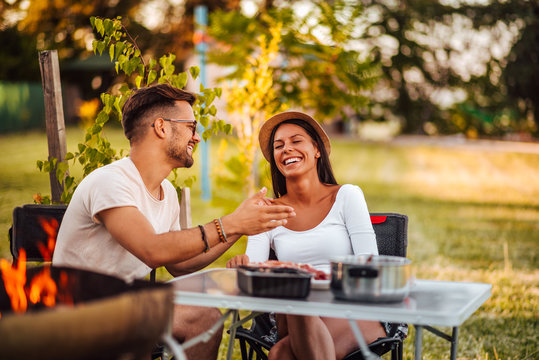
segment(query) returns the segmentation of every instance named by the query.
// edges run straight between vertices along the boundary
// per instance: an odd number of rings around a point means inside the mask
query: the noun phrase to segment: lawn
[[[501,151],[493,147],[474,147],[470,148],[427,145],[422,142],[406,145],[367,143],[337,138],[333,141],[332,160],[339,183],[352,183],[361,185],[371,212],[397,212],[409,215],[409,236],[408,257],[413,261],[416,278],[487,282],[493,285],[492,296],[460,329],[458,359],[539,359],[538,344],[539,273],[538,266],[539,232],[539,153],[521,153],[508,150]],[[0,257],[10,258],[7,237],[13,207],[32,202],[33,193],[49,193],[48,176],[37,171],[35,160],[46,158],[47,148],[45,132],[32,132],[0,137],[0,243]],[[200,199],[199,180],[192,189],[192,212],[193,224],[207,222],[223,213],[223,208],[213,203],[205,203]],[[424,359],[448,359],[449,344],[425,332],[424,337]],[[74,151],[82,136],[81,130],[72,127],[67,133],[68,150]],[[223,266],[227,259],[244,249],[245,241],[241,240],[212,266]],[[117,146],[127,146],[120,130],[109,132],[110,141]],[[405,359],[412,359],[414,330],[411,328],[410,337],[405,343]],[[196,175],[200,179],[197,159],[193,168],[181,172],[182,176]],[[215,154],[218,142],[213,140],[211,154]],[[225,352],[227,342],[223,341],[221,351]],[[219,166],[213,156],[212,167]],[[160,277],[166,279],[166,275],[161,272]]]

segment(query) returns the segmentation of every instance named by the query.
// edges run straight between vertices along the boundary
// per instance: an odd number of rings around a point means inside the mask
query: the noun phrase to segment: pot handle
[[[348,269],[348,275],[353,278],[374,278],[378,277],[378,269],[370,266],[355,266],[353,267]]]

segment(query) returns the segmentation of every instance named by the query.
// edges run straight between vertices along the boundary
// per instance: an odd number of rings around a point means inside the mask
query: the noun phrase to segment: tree
[[[359,38],[356,31],[357,19],[362,10],[355,2],[340,0],[329,2],[316,0],[312,2],[313,7],[299,17],[291,4],[284,3],[278,8],[262,9],[253,19],[238,12],[228,12],[216,11],[210,18],[210,34],[215,44],[209,55],[209,61],[233,70],[222,79],[240,79],[249,65],[247,58],[256,57],[258,49],[256,39],[261,34],[269,36],[269,29],[276,23],[282,23],[281,40],[278,58],[272,63],[274,90],[278,95],[279,101],[290,106],[314,111],[319,120],[331,119],[337,116],[346,118],[356,113],[368,103],[364,92],[374,84],[379,73],[377,66],[372,64],[371,59],[359,51],[351,49],[351,44]]]
[[[97,0],[93,1],[75,0],[3,0],[0,4],[0,27],[2,40],[16,42],[20,39],[29,39],[34,52],[17,52],[4,48],[0,49],[0,56],[12,58],[14,66],[7,68],[4,63],[5,75],[9,76],[12,70],[17,68],[17,64],[35,64],[39,70],[36,51],[57,49],[60,61],[78,59],[92,54],[91,43],[95,38],[88,18],[93,15],[105,18],[115,18],[122,15],[124,26],[132,33],[137,35],[136,40],[140,47],[145,50],[144,56],[151,56],[157,53],[170,53],[176,56],[175,64],[180,65],[193,51],[193,8],[202,2],[195,0],[188,0],[179,5],[174,1],[166,0],[160,1],[126,0]],[[203,1],[210,11],[217,9],[239,9],[239,0],[220,1],[216,0]],[[158,18],[156,22],[149,21],[148,11]],[[32,72],[33,80],[39,80],[39,72]]]
[[[260,127],[267,118],[275,113],[284,109],[286,105],[279,102],[273,87],[273,68],[269,65],[277,58],[280,40],[280,35],[282,24],[276,24],[270,28],[270,38],[261,35],[258,40],[259,49],[256,58],[252,57],[248,58],[249,65],[244,69],[242,79],[235,81],[229,86],[224,87],[227,98],[227,109],[231,116],[235,131],[235,136],[232,141],[239,151],[234,155],[222,162],[228,172],[219,169],[218,182],[219,186],[240,190],[244,195],[251,196],[259,182],[257,178],[258,159],[257,155],[259,146],[258,137]],[[226,149],[225,139],[221,139],[221,150]],[[222,150],[218,156],[225,158]],[[230,198],[225,202],[234,203]],[[226,197],[221,194],[217,197]]]
[[[369,21],[366,30],[368,41],[375,44],[373,48],[377,57],[381,60],[384,77],[380,86],[394,90],[391,96],[374,100],[390,112],[399,116],[404,124],[403,132],[420,133],[434,129],[440,133],[463,132],[496,135],[519,130],[533,131],[514,104],[520,101],[507,95],[516,93],[509,88],[525,89],[526,95],[520,91],[518,96],[528,104],[532,103],[533,90],[519,85],[533,72],[537,73],[537,62],[533,56],[527,57],[517,52],[518,42],[514,44],[510,57],[520,59],[518,69],[526,69],[527,76],[512,76],[512,82],[504,75],[508,61],[503,53],[504,37],[519,26],[523,35],[537,26],[537,3],[532,1],[512,0],[503,2],[493,1],[487,4],[470,5],[465,2],[451,6],[427,0],[410,0],[397,2],[364,0],[365,13],[375,13],[374,21]],[[454,96],[457,102],[451,109],[443,108],[437,94],[465,92],[465,97]],[[459,60],[472,52],[476,55],[471,66]],[[527,46],[519,47],[533,53],[533,36],[530,35]],[[489,44],[480,44],[472,40],[482,37],[490,36]],[[388,52],[388,43],[393,44]]]
[[[247,54],[253,54],[254,37],[263,31],[268,18],[279,19],[284,24],[281,56],[286,62],[275,70],[275,86],[280,98],[294,106],[315,108],[320,115],[332,118],[340,111],[348,115],[358,112],[360,117],[381,121],[396,117],[400,120],[404,133],[465,133],[471,136],[485,135],[498,136],[513,132],[538,132],[537,105],[537,41],[538,2],[524,0],[494,1],[479,4],[466,2],[444,3],[426,0],[383,1],[364,0],[359,3],[344,1],[323,2],[315,1],[306,16],[298,16],[291,5],[283,4],[275,8],[273,2],[266,2],[254,19],[235,14],[220,14],[212,19],[212,34],[218,42],[228,45],[212,59],[221,64],[236,64],[236,70],[228,77],[238,77]],[[346,82],[354,74],[368,75],[367,79],[372,80],[381,74],[376,87],[370,93],[357,91],[357,82]],[[327,33],[322,39],[319,35],[321,28]],[[347,16],[342,16],[341,9],[346,9]],[[337,55],[338,48],[347,50]],[[363,85],[373,83],[363,79]],[[358,58],[370,62],[357,62]],[[379,63],[379,69],[371,65]],[[360,48],[362,57],[358,57]]]

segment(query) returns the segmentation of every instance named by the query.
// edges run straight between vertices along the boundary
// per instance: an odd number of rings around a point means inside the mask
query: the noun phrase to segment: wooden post
[[[66,140],[64,116],[62,98],[58,55],[56,50],[47,50],[39,53],[39,58],[45,106],[46,126],[49,154],[49,160],[53,157],[59,161],[64,161],[67,150],[66,145]],[[63,179],[56,179],[56,169],[50,173],[51,196],[53,202],[60,202],[61,195],[63,191]]]
[[[191,208],[190,187],[183,187],[181,190],[180,213],[180,225],[181,229],[186,229],[192,227],[191,214]]]

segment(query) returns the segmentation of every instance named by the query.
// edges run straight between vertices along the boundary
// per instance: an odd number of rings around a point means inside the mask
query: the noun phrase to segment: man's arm
[[[161,234],[156,234],[152,226],[142,213],[136,207],[120,207],[101,211],[97,216],[114,238],[125,248],[150,267],[166,266],[174,274],[180,274],[200,269],[213,261],[228,249],[243,234],[250,235],[266,231],[285,224],[287,218],[295,215],[293,209],[287,206],[277,205],[267,206],[264,202],[265,189],[259,192],[246,200],[231,214],[222,217],[223,228],[227,235],[228,243],[221,243],[215,225],[211,223],[204,225],[207,240],[211,250],[204,254],[205,245],[199,227],[178,231],[174,231]]]

